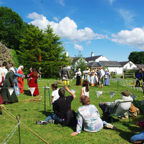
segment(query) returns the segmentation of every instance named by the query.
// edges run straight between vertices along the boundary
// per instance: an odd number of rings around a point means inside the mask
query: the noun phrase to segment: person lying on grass
[[[71,102],[74,101],[72,100],[76,98],[76,95],[73,93],[65,86],[64,88],[59,89],[59,91],[58,92],[60,97],[55,102],[55,114],[49,116],[43,121],[40,120],[36,122],[36,124],[41,125],[46,125],[48,123],[55,123],[55,119],[58,123],[62,123],[65,120],[67,111],[70,111],[71,109]],[[71,96],[69,96],[65,97],[65,90],[71,94]]]
[[[124,100],[128,101],[127,100],[133,101],[132,97],[130,96],[130,92],[129,91],[125,91],[121,93],[122,97],[122,99],[118,99],[112,102],[107,102],[103,103],[105,102],[101,102],[100,101],[99,106],[102,110],[103,112],[103,116],[108,117],[106,118],[110,118],[110,114],[113,112],[113,109],[116,105],[118,101],[126,101]],[[123,117],[121,118],[124,119],[128,118],[128,116],[127,116]]]
[[[131,137],[131,139],[130,139],[132,143],[144,143],[144,125],[144,121],[140,121],[142,122],[138,122],[135,124],[143,129],[143,131],[142,131],[139,133]]]
[[[76,130],[76,132],[74,132],[70,135],[74,136],[80,133],[81,133],[82,127],[83,124],[84,126],[84,130],[88,132],[96,132],[100,131],[103,127],[103,126],[111,129],[116,130],[116,127],[110,124],[105,121],[102,121],[101,117],[100,119],[100,115],[97,109],[94,105],[90,105],[90,98],[86,96],[82,96],[81,99],[81,103],[82,101],[83,106],[79,107],[78,110],[78,120]]]

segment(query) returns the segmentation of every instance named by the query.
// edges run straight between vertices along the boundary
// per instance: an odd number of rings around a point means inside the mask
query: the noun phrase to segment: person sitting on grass
[[[97,109],[94,105],[90,105],[90,98],[86,96],[82,96],[81,99],[81,103],[82,101],[83,106],[79,107],[78,110],[78,120],[76,130],[76,132],[74,132],[70,135],[74,136],[80,133],[81,133],[82,127],[84,124],[84,130],[88,132],[96,132],[100,131],[103,127],[103,126],[107,128],[109,128],[115,130],[116,130],[116,127],[110,124],[105,121],[102,121],[101,117],[100,119],[100,115]]]
[[[144,143],[144,125],[144,121],[140,121],[142,122],[138,122],[135,124],[143,129],[143,131],[142,131],[139,133],[133,136],[132,136],[130,140],[131,140],[131,142],[136,144],[137,143]]]
[[[100,101],[99,106],[102,110],[103,112],[103,116],[108,117],[106,118],[110,118],[110,115],[113,111],[113,109],[116,105],[118,101],[122,101],[127,100],[125,101],[130,100],[132,103],[133,101],[133,100],[131,96],[130,97],[130,92],[126,91],[125,91],[121,93],[122,97],[122,99],[118,99],[112,102],[107,102],[103,103],[105,102],[101,102]],[[123,117],[121,118],[124,119],[128,118],[128,116],[127,116]]]
[[[83,80],[83,87],[81,89],[80,100],[81,102],[81,97],[84,95],[89,97],[89,84],[88,80],[84,79],[86,80]]]
[[[58,92],[60,97],[58,97],[60,98],[56,100],[54,106],[55,110],[55,114],[49,116],[43,121],[40,120],[36,122],[36,124],[41,125],[46,125],[48,123],[55,123],[56,120],[59,123],[63,123],[63,121],[64,121],[66,117],[66,113],[71,110],[71,102],[74,101],[72,100],[76,98],[76,95],[73,93],[65,86],[64,88],[59,89],[59,91]],[[71,94],[71,96],[69,96],[65,97],[65,90]]]
[[[55,114],[55,109],[54,104],[56,100],[60,97],[58,93],[59,88],[58,90],[57,87],[58,89],[58,84],[55,83],[51,85],[52,87],[52,91],[53,89],[52,96],[51,103],[53,106],[53,110]]]

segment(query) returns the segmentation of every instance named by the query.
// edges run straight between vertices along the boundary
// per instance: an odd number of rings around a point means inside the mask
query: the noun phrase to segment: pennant
[[[8,88],[8,89],[10,96],[11,96],[14,90],[14,88]]]
[[[74,93],[76,92],[76,90],[70,89],[71,92]]]
[[[141,103],[141,105],[144,105],[144,100],[142,100]]]
[[[32,97],[35,90],[35,87],[27,88],[30,90]]]
[[[132,94],[132,98],[136,99],[134,98],[138,97]]]
[[[102,95],[103,91],[96,91],[97,96],[99,99],[100,95]]]
[[[112,98],[115,94],[115,92],[109,92],[109,93],[111,97]]]

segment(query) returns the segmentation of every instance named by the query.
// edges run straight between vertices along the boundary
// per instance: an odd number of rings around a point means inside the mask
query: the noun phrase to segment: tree
[[[76,70],[78,70],[78,68],[80,68],[82,72],[83,71],[86,69],[86,64],[84,59],[80,51],[77,56],[76,54],[75,57],[72,63],[73,64],[73,68]]]
[[[42,73],[44,77],[53,77],[53,78],[58,76],[58,73],[59,67],[66,64],[69,65],[69,61],[64,52],[65,51],[62,45],[62,43],[59,36],[53,33],[53,29],[49,26],[44,30],[39,30],[38,27],[36,27],[30,26],[32,27],[27,28],[26,33],[21,40],[20,50],[17,52],[20,54],[19,59],[21,64],[22,64],[26,67],[26,71],[28,71],[29,67],[36,67],[38,70],[38,67],[42,67]],[[39,56],[41,56],[41,60],[40,61]]]
[[[139,52],[133,51],[135,52],[131,52],[128,58],[129,60],[130,61],[131,61],[136,64],[144,64],[144,52],[143,51]]]
[[[12,11],[12,9],[10,8],[1,6],[0,9],[0,40],[2,40],[3,44],[4,44],[8,47],[14,49],[18,49],[20,44],[20,39],[22,36],[22,34],[25,29],[24,25],[22,24],[24,24],[22,19],[16,12]]]

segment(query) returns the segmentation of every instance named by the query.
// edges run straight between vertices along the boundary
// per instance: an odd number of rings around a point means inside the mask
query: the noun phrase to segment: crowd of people
[[[74,136],[80,134],[82,130],[89,132],[98,132],[104,127],[114,130],[118,129],[113,125],[101,119],[99,112],[95,105],[90,104],[90,89],[89,85],[94,86],[98,84],[103,88],[103,81],[105,85],[109,85],[109,73],[106,69],[105,72],[101,67],[99,71],[95,70],[90,71],[88,67],[83,72],[84,78],[82,83],[81,79],[82,73],[80,69],[76,72],[76,85],[82,85],[79,101],[82,105],[78,109],[77,116],[77,120],[75,111],[71,109],[71,102],[76,98],[76,94],[71,91],[68,87],[70,87],[69,83],[70,75],[66,65],[60,68],[59,72],[60,80],[64,82],[64,87],[59,89],[57,83],[52,83],[51,87],[53,91],[52,94],[51,103],[53,106],[53,114],[48,116],[45,120],[40,120],[36,121],[36,124],[41,125],[46,125],[50,123],[58,124],[59,123],[63,126],[75,126],[77,130],[70,135]],[[2,67],[0,67],[0,74],[1,82],[0,80],[1,91],[0,100],[0,104],[4,103],[6,104],[15,102],[19,102],[17,97],[20,93],[24,93],[23,86],[24,88],[24,80],[25,76],[23,72],[24,66],[20,65],[16,70],[14,63],[8,70],[6,69],[7,63],[3,61]],[[130,92],[126,91],[121,93],[123,99],[119,99],[112,102],[99,102],[99,106],[103,112],[103,116],[107,118],[111,118],[112,109],[114,109],[118,101],[125,101],[129,100],[131,102],[131,106],[129,110],[131,116],[137,117],[139,113],[140,115],[140,110],[134,106],[132,97],[130,96]],[[41,77],[41,67],[38,72],[35,68],[30,68],[27,77],[27,81],[29,88],[35,88],[34,93],[31,95],[34,96],[39,95],[38,83],[37,82],[38,77],[42,78]],[[130,140],[134,143],[140,142],[144,141],[144,131],[132,136]],[[136,124],[144,129],[144,121],[136,123]],[[9,88],[13,88],[13,92],[10,94]],[[66,90],[70,95],[65,97]],[[0,116],[2,113],[1,108],[0,110]],[[66,83],[68,86],[67,88]],[[127,118],[127,116],[124,117]]]
[[[0,85],[1,89],[0,98],[0,104],[9,104],[13,103],[18,102],[18,100],[17,96],[24,92],[23,87],[24,89],[24,82],[25,76],[23,70],[24,70],[24,66],[20,65],[17,70],[17,67],[16,69],[14,63],[11,65],[9,69],[5,68],[7,67],[7,62],[3,62],[2,66],[0,68]],[[34,92],[32,96],[34,95],[35,96],[39,95],[38,84],[37,85],[38,74],[37,70],[34,68],[30,68],[30,71],[27,76],[27,80],[29,88],[35,88]],[[1,108],[0,110],[0,115],[2,115]]]

